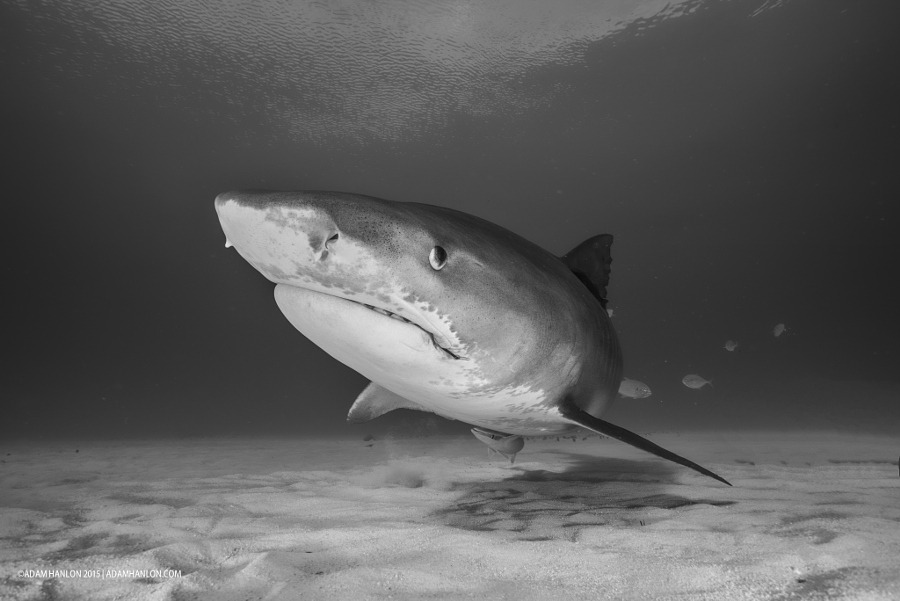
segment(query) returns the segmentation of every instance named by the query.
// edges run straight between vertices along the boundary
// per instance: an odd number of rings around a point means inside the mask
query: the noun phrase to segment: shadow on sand
[[[567,456],[568,461],[564,470],[560,472],[511,466],[517,473],[501,480],[460,485],[465,492],[453,505],[431,515],[444,519],[449,526],[476,531],[505,531],[518,534],[519,540],[577,540],[583,528],[600,526],[641,527],[660,519],[657,512],[651,517],[649,509],[673,510],[682,507],[701,504],[720,506],[732,505],[731,501],[700,498],[689,498],[665,492],[667,482],[678,468],[656,461],[640,461],[600,458],[594,455],[550,451]]]

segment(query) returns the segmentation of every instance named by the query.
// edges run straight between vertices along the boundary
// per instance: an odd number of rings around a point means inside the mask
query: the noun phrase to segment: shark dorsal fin
[[[348,414],[347,420],[352,423],[359,423],[368,421],[396,409],[410,409],[428,412],[431,411],[416,403],[398,395],[372,382],[359,395],[352,406]]]
[[[613,242],[613,236],[609,234],[601,234],[589,238],[560,258],[600,302],[604,309],[607,304],[607,292],[606,288],[609,282],[610,266],[612,261],[611,254],[611,246]]]

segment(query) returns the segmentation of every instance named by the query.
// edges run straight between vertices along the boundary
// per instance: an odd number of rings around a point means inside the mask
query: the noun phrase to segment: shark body
[[[727,483],[712,472],[599,417],[615,397],[622,379],[622,353],[605,307],[612,235],[594,236],[560,258],[500,226],[465,213],[426,204],[399,202],[340,192],[246,192],[221,193],[214,202],[227,243],[275,286],[275,301],[292,325],[331,356],[372,380],[350,409],[348,420],[362,422],[399,408],[428,411],[475,426],[480,441],[494,434],[517,452],[522,446],[512,437],[563,433],[580,427],[611,436]]]

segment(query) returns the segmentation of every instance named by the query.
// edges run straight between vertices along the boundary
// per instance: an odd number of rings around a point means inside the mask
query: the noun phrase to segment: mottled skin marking
[[[272,282],[318,291],[378,307],[404,317],[433,335],[439,344],[461,358],[428,380],[440,391],[431,395],[390,381],[378,383],[439,413],[477,425],[508,433],[533,434],[570,429],[572,424],[560,418],[556,408],[564,395],[573,398],[579,406],[597,417],[615,396],[621,379],[621,352],[607,314],[597,300],[558,258],[511,232],[477,217],[445,208],[421,204],[394,202],[357,195],[328,192],[236,192],[220,195],[215,203],[227,237],[247,260]],[[446,250],[447,263],[440,271],[431,268],[428,255],[436,245]],[[329,252],[323,253],[326,240],[335,233],[340,233]]]

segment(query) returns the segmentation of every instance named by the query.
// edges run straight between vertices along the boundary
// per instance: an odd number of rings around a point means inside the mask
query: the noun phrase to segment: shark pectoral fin
[[[566,265],[582,282],[600,302],[605,309],[607,302],[606,296],[611,268],[611,246],[613,242],[613,236],[609,234],[602,234],[587,239],[561,258]]]
[[[565,418],[574,423],[592,431],[611,437],[648,452],[687,467],[721,482],[727,485],[732,486],[728,481],[709,470],[687,459],[669,451],[642,437],[632,432],[608,422],[592,416],[578,408],[572,401],[567,399],[560,405],[560,411]]]
[[[476,427],[471,429],[472,434],[480,441],[486,444],[489,449],[499,453],[509,459],[510,463],[514,463],[517,454],[524,446],[524,440],[522,436],[518,435],[508,435],[494,432]]]
[[[348,415],[347,420],[352,423],[359,423],[368,421],[396,409],[410,409],[429,412],[431,411],[372,382],[359,395],[350,409]]]

